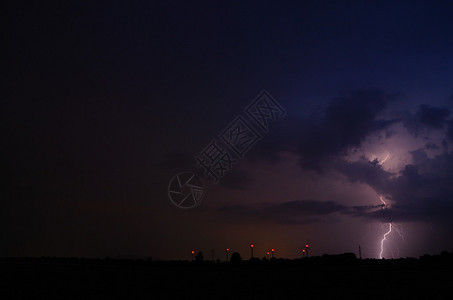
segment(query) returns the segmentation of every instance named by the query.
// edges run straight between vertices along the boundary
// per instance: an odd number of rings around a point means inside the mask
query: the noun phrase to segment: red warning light
[[[271,254],[269,253],[271,252],[267,252],[267,255]]]
[[[274,250],[276,249],[271,249],[272,252],[276,251]]]
[[[249,246],[252,248],[255,246],[252,244]]]
[[[229,251],[231,249],[227,248],[226,251]]]
[[[304,246],[307,248],[310,246],[307,244]]]
[[[194,251],[190,252],[193,254],[196,252]]]

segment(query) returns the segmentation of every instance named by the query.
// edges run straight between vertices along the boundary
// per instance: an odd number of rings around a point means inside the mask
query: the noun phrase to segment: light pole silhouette
[[[226,260],[228,263],[229,259],[229,253],[230,249],[228,247],[226,250]]]
[[[250,245],[251,251],[251,258],[253,258],[253,251],[254,245],[252,244]]]
[[[273,248],[271,249],[272,257],[273,259],[274,257],[274,253],[275,249]]]
[[[267,259],[269,259],[269,256],[270,252],[267,252]]]
[[[193,262],[194,259],[194,255],[195,251],[192,250],[191,253],[191,258]]]
[[[306,253],[306,250],[304,249],[302,249],[302,257],[304,257]]]
[[[305,245],[306,251],[306,256],[309,257],[309,245],[307,244]]]

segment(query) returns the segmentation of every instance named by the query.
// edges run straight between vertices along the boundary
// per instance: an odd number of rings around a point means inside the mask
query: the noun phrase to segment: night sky
[[[51,4],[8,1],[2,5],[3,41],[3,91],[1,99],[1,147],[0,256],[65,256],[94,257],[141,256],[156,259],[190,259],[192,250],[204,252],[206,258],[224,259],[226,247],[248,259],[252,242],[255,256],[262,257],[273,247],[277,257],[300,258],[301,248],[309,242],[312,255],[356,252],[360,244],[363,257],[379,258],[382,236],[392,227],[384,243],[383,258],[412,257],[453,249],[453,4],[427,1],[296,1],[292,2],[166,1],[75,3],[68,1]],[[233,156],[237,160],[216,184],[197,164],[196,158],[213,140],[224,147],[219,136],[236,117],[242,117],[261,137],[242,157]],[[168,190],[171,178],[182,171],[197,173],[205,190],[200,205],[190,209],[177,208],[169,199]],[[244,110],[264,90],[287,112],[269,122],[267,133],[255,125]]]

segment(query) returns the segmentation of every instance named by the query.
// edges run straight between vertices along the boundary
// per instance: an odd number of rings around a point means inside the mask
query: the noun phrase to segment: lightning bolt
[[[397,233],[402,239],[404,242],[404,235],[401,227],[396,224],[389,222],[388,225],[388,230],[383,236],[380,243],[380,249],[379,258],[382,259],[383,257],[384,246],[384,242],[386,241],[388,235],[391,234],[393,229],[397,232]],[[385,200],[383,196],[378,197],[383,204],[384,205],[382,209],[387,209],[388,205]],[[389,153],[387,153],[386,157],[378,163],[381,167],[389,157]],[[392,258],[393,256],[393,250],[392,252]]]
[[[384,164],[389,157],[390,156],[388,152],[386,156],[379,164],[382,166]]]
[[[404,242],[405,240],[404,234],[402,226],[395,223],[392,223],[392,227],[395,231],[400,237]]]
[[[384,242],[386,239],[387,235],[389,235],[392,231],[392,227],[393,227],[392,223],[388,223],[389,227],[388,231],[384,234],[382,239],[381,240],[381,248],[379,256],[380,260],[381,259],[383,258],[382,253],[383,255],[384,246]],[[383,196],[380,196],[380,199],[381,201],[384,205],[383,209],[387,208],[387,205],[383,198]]]

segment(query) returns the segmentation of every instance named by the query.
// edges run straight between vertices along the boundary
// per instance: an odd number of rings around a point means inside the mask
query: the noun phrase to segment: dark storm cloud
[[[232,205],[224,206],[219,209],[219,212],[229,215],[238,215],[254,221],[270,221],[285,224],[305,224],[310,223],[330,221],[334,213],[341,212],[349,209],[345,206],[332,201],[300,200],[290,201],[272,205],[266,205],[261,207],[257,207],[242,205]]]
[[[449,198],[441,197],[414,197],[405,200],[410,201],[410,203],[392,205],[391,207],[385,208],[382,207],[372,211],[367,211],[359,212],[354,216],[358,216],[373,220],[378,220],[382,222],[402,222],[419,221],[433,224],[452,225],[451,215],[453,214],[453,204],[451,200],[451,195],[444,195]],[[403,200],[400,198],[395,198],[395,202]]]
[[[452,140],[453,142],[453,120],[451,120],[447,122],[447,135],[448,139]]]
[[[438,144],[433,143],[427,143],[425,146],[426,149],[431,150],[436,150],[441,148],[437,145]]]
[[[331,101],[325,110],[323,119],[317,122],[307,122],[301,137],[304,146],[299,151],[303,168],[321,169],[326,167],[335,169],[346,176],[352,182],[358,182],[368,185],[390,202],[392,206],[374,205],[357,206],[342,209],[341,213],[384,221],[419,221],[449,223],[453,212],[453,155],[446,153],[430,158],[423,148],[410,152],[413,162],[408,165],[399,173],[393,173],[383,169],[378,160],[370,161],[363,157],[355,162],[350,162],[343,159],[344,155],[348,149],[359,147],[367,136],[387,128],[401,119],[385,120],[376,119],[394,97],[379,90],[367,90],[349,94]],[[406,128],[411,133],[416,136],[424,130],[439,130],[446,127],[447,138],[453,139],[453,120],[448,120],[450,113],[449,109],[424,104],[419,106],[415,114],[406,113],[402,119]],[[425,148],[432,150],[440,149],[435,143],[428,143]],[[392,137],[392,129],[387,129],[386,136]],[[448,149],[444,140],[444,150]]]
[[[413,217],[409,211],[403,207],[399,206],[394,206],[390,208],[385,208],[382,204],[375,209],[371,211],[358,211],[352,215],[359,217],[364,217],[371,220],[377,220],[383,222],[397,222],[410,221],[414,221]]]
[[[417,164],[427,159],[428,157],[427,153],[423,150],[425,149],[419,149],[417,150],[408,152],[411,154],[413,163],[416,164]]]
[[[449,115],[450,115],[450,111],[446,108],[437,107],[425,104],[419,106],[415,114],[412,114],[408,112],[405,113],[403,119],[403,123],[407,130],[411,133],[416,136],[424,130],[435,129],[442,129],[446,123]]]
[[[383,204],[379,204],[381,205],[370,205],[358,206],[354,206],[350,209],[352,210],[344,213],[350,213],[354,214],[368,212],[366,211],[374,210],[378,208],[383,208],[386,206]]]
[[[435,223],[451,223],[451,217],[453,213],[453,154],[446,153],[429,158],[422,148],[411,152],[413,163],[408,165],[398,174],[393,174],[385,171],[378,165],[367,164],[364,160],[357,162],[343,162],[337,165],[337,169],[354,182],[361,182],[370,186],[378,193],[391,200],[388,208],[375,210],[371,212],[367,209],[359,210],[356,215],[388,222],[415,221],[423,221]]]
[[[324,201],[326,202],[311,200],[300,200],[298,201],[291,201],[271,206],[266,211],[276,213],[282,214],[305,215],[322,215],[329,214],[343,210],[346,207],[332,201]]]
[[[385,130],[385,138],[391,138],[396,132],[389,128],[401,119],[379,119],[379,114],[384,111],[390,102],[394,101],[398,98],[398,94],[390,94],[377,88],[369,88],[345,92],[338,97],[333,99],[318,113],[309,118],[299,118],[288,116],[272,125],[270,132],[263,137],[249,154],[248,159],[263,159],[275,162],[279,160],[277,153],[281,151],[289,151],[300,155],[300,163],[303,168],[321,170],[324,162],[345,154],[347,150],[359,147],[364,140],[370,135]]]
[[[443,127],[445,121],[450,114],[449,110],[445,108],[434,107],[429,105],[423,104],[419,108],[416,113],[416,117],[419,122],[424,125],[431,128],[439,129]]]
[[[320,120],[308,122],[303,126],[299,147],[299,151],[302,167],[310,169],[319,169],[323,160],[332,158],[335,156],[343,154],[350,148],[359,147],[366,137],[373,133],[376,133],[387,128],[391,125],[399,121],[398,119],[376,119],[381,112],[387,107],[388,103],[395,99],[397,95],[391,95],[378,89],[367,89],[352,92],[334,99],[329,103],[324,112],[324,117]]]
[[[388,187],[391,178],[394,174],[390,172],[386,171],[375,161],[369,161],[363,157],[360,160],[352,162],[341,160],[336,161],[334,165],[335,169],[348,177],[351,182],[357,182],[367,184],[379,193],[384,193],[390,188]]]
[[[388,139],[395,135],[397,132],[395,130],[389,129],[391,130],[387,130],[385,134],[385,138]]]

